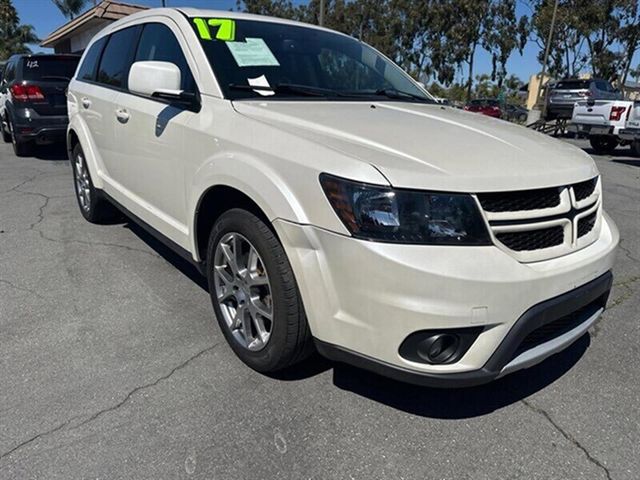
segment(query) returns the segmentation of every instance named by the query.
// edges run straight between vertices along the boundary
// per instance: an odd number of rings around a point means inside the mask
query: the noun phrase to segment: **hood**
[[[239,113],[372,165],[395,187],[468,192],[479,192],[529,189],[563,185],[586,180],[598,174],[592,159],[580,149],[521,126],[445,106],[401,102],[237,101],[232,104]],[[316,161],[311,150],[308,161]],[[327,172],[337,175],[341,172]]]

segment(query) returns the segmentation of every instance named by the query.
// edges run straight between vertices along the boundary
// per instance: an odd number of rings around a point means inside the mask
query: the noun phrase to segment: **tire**
[[[589,138],[590,144],[595,153],[601,155],[605,155],[612,154],[618,145],[618,141],[616,138],[607,136],[590,136]]]
[[[631,150],[631,152],[633,156],[640,157],[640,140],[635,140],[630,144]]]
[[[7,128],[9,128],[8,118],[3,118],[2,121],[2,126],[0,127],[2,131],[2,138],[5,143],[9,143],[12,142],[12,138],[11,133]],[[6,129],[5,127],[6,124]]]
[[[113,205],[103,198],[100,191],[94,187],[85,159],[81,146],[78,143],[73,149],[71,162],[72,166],[74,183],[74,189],[79,208],[84,218],[91,223],[100,224],[111,223],[118,216],[118,212]]]
[[[32,153],[32,149],[33,145],[31,141],[23,141],[20,137],[15,134],[15,130],[13,125],[11,122],[7,122],[10,128],[10,133],[9,135],[15,155],[19,157],[24,157],[28,156]],[[4,138],[4,131],[3,136]]]
[[[246,210],[232,209],[219,216],[210,233],[207,251],[207,276],[213,308],[220,327],[228,343],[239,358],[252,369],[264,373],[276,372],[300,362],[313,352],[312,340],[302,302],[290,264],[280,242],[271,229],[259,218]],[[230,259],[236,259],[236,269]],[[246,274],[249,269],[254,270],[254,274]],[[238,273],[244,271],[244,275]]]

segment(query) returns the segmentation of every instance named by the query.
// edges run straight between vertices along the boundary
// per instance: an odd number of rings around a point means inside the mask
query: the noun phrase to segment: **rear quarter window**
[[[77,79],[87,81],[91,81],[95,80],[97,65],[101,54],[107,39],[108,38],[104,37],[95,42],[89,49],[82,63],[79,68],[77,75]]]
[[[40,56],[23,57],[22,64],[22,79],[30,81],[60,81],[69,80],[73,77],[79,61],[79,57]]]

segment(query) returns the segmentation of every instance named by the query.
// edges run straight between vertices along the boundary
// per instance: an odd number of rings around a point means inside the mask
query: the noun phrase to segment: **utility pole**
[[[161,0],[162,6],[162,7],[166,7],[166,0]]]
[[[543,60],[543,64],[542,68],[541,77],[538,85],[536,97],[536,106],[538,106],[540,101],[540,97],[542,86],[546,72],[547,63],[554,31],[556,17],[559,0],[555,0],[555,2],[549,32]],[[541,109],[541,117],[544,118],[546,106],[546,98],[549,90],[545,87],[545,97],[544,102]]]
[[[323,26],[324,22],[324,16],[325,4],[325,0],[320,0],[319,5],[319,9],[318,24],[321,26]]]

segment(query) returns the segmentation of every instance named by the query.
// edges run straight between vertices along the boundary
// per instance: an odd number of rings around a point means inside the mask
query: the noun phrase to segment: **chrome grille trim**
[[[495,244],[521,262],[532,262],[545,260],[568,254],[587,246],[597,239],[600,229],[602,212],[601,205],[601,181],[599,176],[589,180],[566,186],[553,187],[558,189],[558,203],[552,207],[532,210],[502,211],[498,212],[484,210],[482,198],[494,201],[499,197],[500,193],[490,194],[483,193],[475,195],[479,206],[482,210]],[[562,241],[558,241],[558,226],[564,230]],[[505,192],[512,199],[518,192]],[[593,220],[590,228],[586,228],[585,222]],[[535,204],[535,200],[527,199],[526,204]],[[553,232],[553,238],[549,237],[544,231]],[[540,189],[543,193],[548,194],[551,189]],[[582,220],[581,229],[579,236],[577,231]],[[515,201],[513,205],[521,205],[524,203]],[[532,233],[527,241],[526,232]],[[526,190],[526,195],[535,190]],[[544,204],[550,204],[545,200]],[[528,248],[537,246],[540,248]]]

